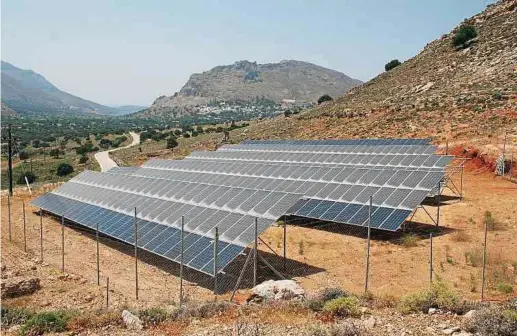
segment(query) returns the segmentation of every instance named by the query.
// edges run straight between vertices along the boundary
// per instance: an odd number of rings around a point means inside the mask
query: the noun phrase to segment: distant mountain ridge
[[[118,109],[106,106],[87,100],[81,98],[60,90],[41,75],[31,70],[23,70],[7,62],[1,61],[1,71],[2,107],[6,106],[18,113],[25,114],[35,113],[36,114],[94,114],[115,115],[120,114]],[[3,114],[6,114],[7,109],[2,108]]]
[[[163,96],[156,99],[146,113],[151,115],[171,113],[182,113],[182,107],[206,104],[213,100],[224,101],[250,101],[259,97],[280,103],[284,100],[290,100],[314,102],[323,94],[328,94],[332,96],[340,96],[352,88],[363,83],[340,72],[306,62],[291,60],[282,61],[278,63],[261,64],[244,60],[235,62],[234,64],[217,66],[208,71],[191,75],[187,82],[180,91],[171,96]]]

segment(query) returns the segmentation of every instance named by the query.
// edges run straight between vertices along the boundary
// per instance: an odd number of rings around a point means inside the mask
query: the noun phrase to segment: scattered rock
[[[34,293],[41,288],[39,278],[14,277],[6,279],[2,279],[1,286],[1,298],[17,297]]]
[[[138,317],[127,310],[123,310],[122,314],[122,318],[124,323],[128,329],[135,330],[142,330],[143,326],[142,322]]]
[[[428,313],[430,315],[435,314],[437,311],[437,309],[435,308],[429,308]]]
[[[301,300],[305,298],[305,293],[304,289],[293,280],[280,280],[276,281],[272,280],[268,280],[256,286],[252,290],[252,292],[246,301],[249,303],[252,302],[256,303],[265,301],[274,300]]]
[[[471,319],[474,315],[476,312],[476,310],[472,310],[468,311],[468,312],[464,314],[464,318],[467,319]]]
[[[458,327],[452,327],[450,328],[445,329],[441,332],[443,332],[443,334],[447,335],[451,335],[456,332],[460,331],[460,328]]]
[[[374,328],[376,324],[376,320],[374,316],[370,316],[369,318],[364,321],[364,326],[368,329],[372,329]]]

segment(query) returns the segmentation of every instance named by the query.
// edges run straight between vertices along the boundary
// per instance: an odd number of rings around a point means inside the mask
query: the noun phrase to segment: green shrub
[[[153,326],[161,323],[165,321],[170,318],[174,318],[173,314],[168,313],[165,309],[161,308],[150,308],[139,311],[138,314],[139,317],[146,326]]]
[[[398,59],[393,59],[395,60],[392,60],[386,64],[385,65],[385,71],[389,71],[394,68],[402,64],[401,63]]]
[[[321,311],[323,308],[325,303],[323,300],[316,298],[314,299],[307,299],[305,303],[307,308],[312,311]]]
[[[330,288],[326,288],[319,294],[319,298],[324,302],[325,302],[339,298],[343,297],[347,297],[351,295],[350,294],[344,290],[337,288],[332,287]]]
[[[324,95],[323,95],[319,98],[317,102],[318,104],[319,105],[323,103],[324,102],[329,101],[333,101],[333,99],[330,95],[326,94]]]
[[[1,322],[2,326],[19,325],[23,324],[33,316],[35,315],[35,312],[26,308],[21,308],[17,307],[7,308],[3,307],[0,309],[1,313]]]
[[[517,310],[511,308],[493,305],[493,306],[483,308],[475,312],[473,316],[465,322],[464,328],[469,332],[481,335],[516,335],[515,331],[517,330]]]
[[[213,317],[220,313],[221,313],[227,310],[231,307],[231,303],[224,301],[219,301],[215,302],[210,302],[197,305],[191,306],[185,309],[181,313],[182,317],[189,317],[204,318]]]
[[[31,184],[36,181],[37,177],[34,173],[30,172],[24,172],[22,175],[21,174],[17,180],[17,184],[24,185],[26,184],[25,176],[26,177],[29,184]]]
[[[84,155],[82,155],[79,160],[79,163],[82,164],[86,163],[89,159],[88,156]]]
[[[460,310],[463,311],[464,309],[457,295],[453,292],[442,282],[437,281],[433,283],[430,289],[427,289],[419,292],[411,293],[402,297],[399,304],[399,310],[404,313],[421,312],[427,312],[429,308],[439,308],[454,311]]]
[[[21,160],[25,160],[29,159],[30,155],[27,151],[24,150],[19,152],[19,159]]]
[[[485,214],[485,219],[488,232],[489,231],[495,231],[504,230],[504,224],[501,223],[495,219],[490,211],[486,211]]]
[[[177,138],[171,137],[167,139],[166,149],[173,149],[178,146],[178,143],[176,139]]]
[[[418,236],[411,234],[404,234],[401,239],[402,241],[402,245],[404,245],[406,247],[413,247],[417,246],[420,239]]]
[[[507,294],[511,294],[513,292],[513,288],[510,284],[502,282],[498,284],[497,285],[497,290],[503,293]]]
[[[332,325],[329,330],[329,336],[359,336],[363,335],[363,331],[362,328],[349,321],[342,321]]]
[[[61,332],[66,331],[66,327],[68,322],[74,314],[64,311],[52,311],[50,312],[44,312],[33,315],[20,329],[20,335],[39,335],[43,334],[47,332]]]
[[[458,28],[458,29],[453,37],[452,42],[455,47],[462,45],[471,39],[475,38],[477,36],[477,32],[474,26],[466,24]]]
[[[57,175],[60,176],[65,176],[71,174],[74,170],[72,166],[70,164],[66,163],[60,163],[57,169]]]
[[[329,314],[334,317],[338,316],[339,317],[345,317],[349,316],[356,317],[360,315],[358,303],[358,299],[354,297],[350,296],[348,297],[342,297],[335,299],[326,302],[323,308],[323,311]]]

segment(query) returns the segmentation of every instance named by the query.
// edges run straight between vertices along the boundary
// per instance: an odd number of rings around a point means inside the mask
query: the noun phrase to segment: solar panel
[[[371,146],[386,145],[426,145],[430,143],[431,139],[427,138],[423,139],[417,139],[411,138],[413,139],[344,139],[340,140],[336,139],[318,140],[246,140],[241,143],[246,144],[281,144],[304,145],[308,146],[315,145],[331,145],[338,146],[361,145]]]
[[[286,163],[305,164],[309,163],[313,164],[326,165],[364,166],[400,168],[417,169],[444,169],[452,160],[453,156],[441,156],[429,154],[418,154],[410,155],[413,159],[405,166],[403,162],[410,154],[378,154],[381,158],[373,158],[369,155],[363,154],[346,154],[342,153],[336,154],[295,153],[275,152],[263,152],[243,150],[241,151],[196,151],[184,159],[187,160],[195,160],[212,161],[216,160],[236,162],[265,162],[270,163],[277,162]]]
[[[34,205],[54,214],[61,215],[70,220],[94,230],[99,224],[99,231],[112,237],[130,244],[134,244],[133,225],[134,218],[129,215],[117,213],[111,210],[78,201],[52,193],[48,193],[31,201]],[[138,247],[160,255],[175,262],[179,262],[180,252],[179,248],[180,238],[180,229],[173,227],[138,219],[139,234]],[[185,249],[185,265],[210,275],[213,275],[213,239],[193,232],[187,232],[184,243]],[[243,252],[245,246],[229,243],[224,240],[224,236],[220,235],[218,261],[221,269]],[[259,231],[269,225],[261,221]],[[253,218],[248,216],[250,226],[254,225]]]

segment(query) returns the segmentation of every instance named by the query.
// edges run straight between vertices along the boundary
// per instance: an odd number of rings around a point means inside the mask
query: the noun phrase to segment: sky
[[[217,65],[231,64],[240,59],[268,63],[291,59],[310,62],[342,72],[351,77],[365,81],[384,71],[384,65],[391,59],[406,60],[416,55],[426,44],[448,32],[465,19],[483,10],[490,1],[486,0],[273,0],[180,1],[172,0],[121,0],[117,1],[101,0],[76,1],[72,0],[3,0],[1,4],[1,58],[15,66],[36,71],[59,88],[82,98],[108,105],[134,104],[148,106],[160,95],[171,95],[183,86],[191,74],[206,71]]]

